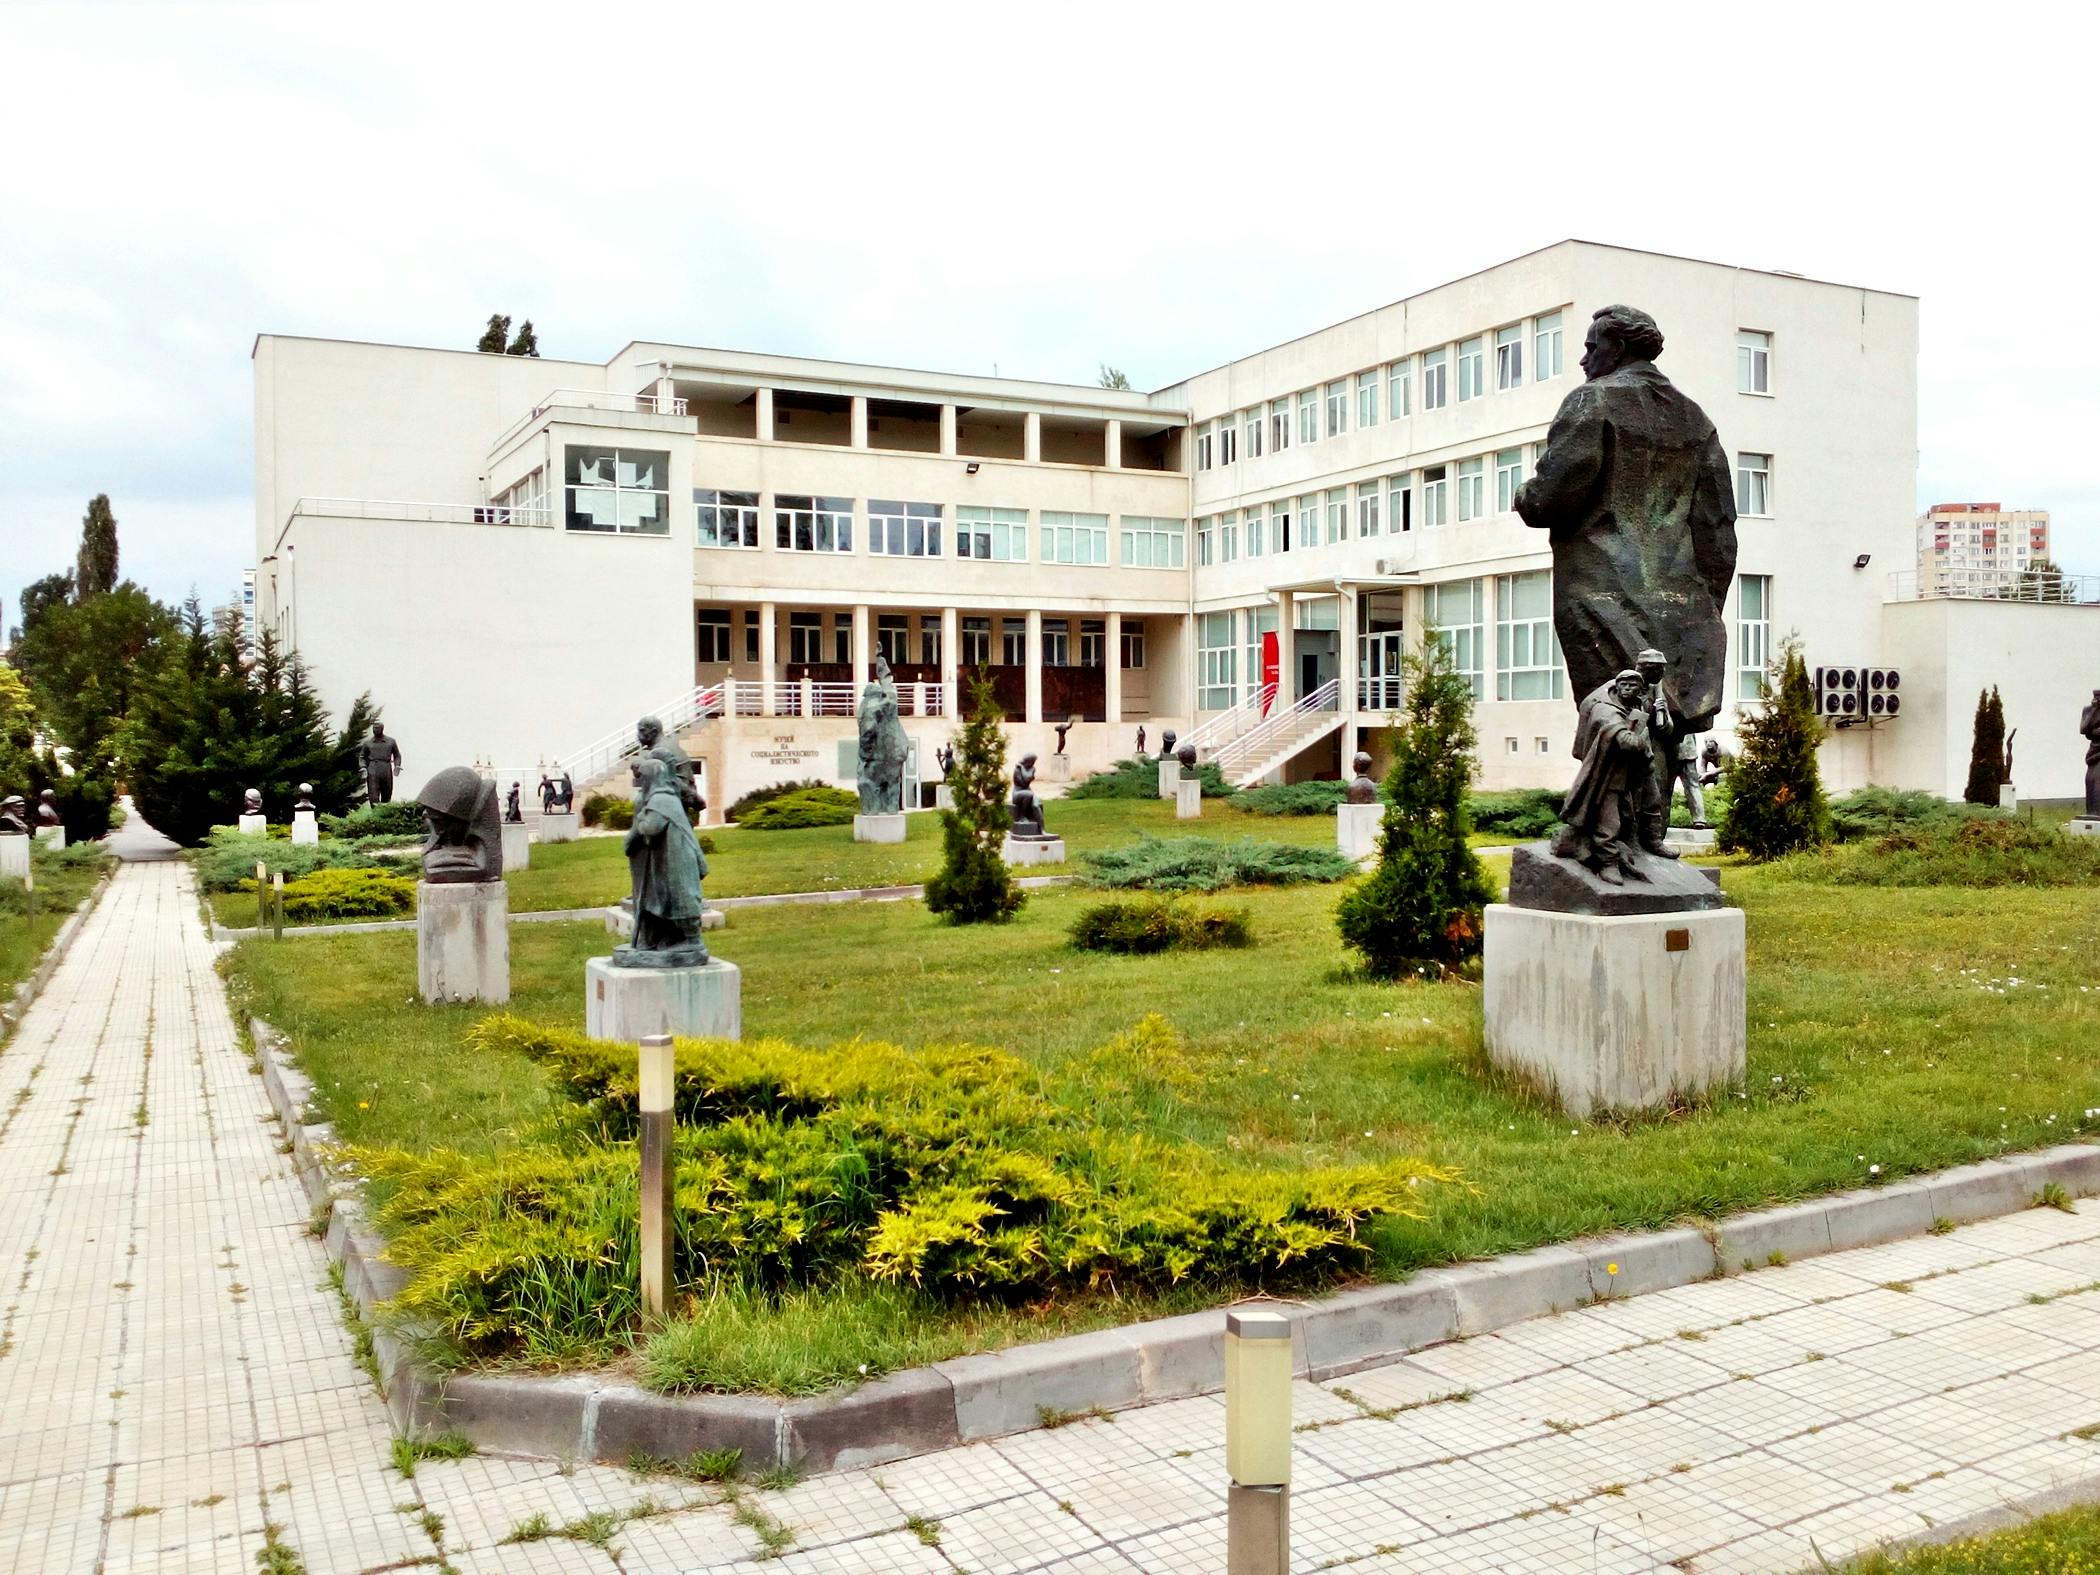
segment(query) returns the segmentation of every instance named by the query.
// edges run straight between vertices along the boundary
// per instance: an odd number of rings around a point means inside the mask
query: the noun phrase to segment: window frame
[[[1515,496],[1523,484],[1525,450],[1521,445],[1515,448],[1497,451],[1494,457],[1496,481],[1495,512],[1499,514],[1513,513]]]
[[[1773,576],[1766,574],[1737,576],[1736,639],[1736,668],[1739,700],[1746,705],[1760,702],[1768,698],[1767,675],[1771,652],[1771,589]],[[1748,592],[1753,583],[1758,589],[1759,615],[1753,619],[1747,615],[1745,604]]]
[[[1485,485],[1485,456],[1476,456],[1457,463],[1457,518],[1460,523],[1466,523],[1485,517],[1486,492]]]
[[[1411,416],[1411,357],[1403,357],[1390,364],[1387,370],[1387,410],[1389,421]]]
[[[1563,355],[1564,314],[1560,309],[1533,319],[1533,335],[1532,379],[1534,383],[1548,381],[1562,374],[1564,368]]]
[[[734,647],[735,621],[734,609],[726,607],[695,607],[695,660],[699,663],[729,664],[733,659],[731,653]],[[708,654],[702,644],[712,647],[718,642],[702,639],[707,635],[719,635],[719,654]]]
[[[1375,480],[1357,484],[1355,489],[1356,535],[1359,540],[1376,537],[1381,534],[1383,480]]]
[[[1380,420],[1380,396],[1381,374],[1376,368],[1356,375],[1356,406],[1357,428],[1361,430],[1378,425]]]
[[[775,494],[773,508],[775,528],[775,550],[816,555],[852,555],[855,551],[853,539],[854,499],[822,495]],[[809,545],[798,545],[796,539],[800,532],[797,522],[807,517]],[[827,527],[831,545],[820,544]]]
[[[871,555],[912,558],[938,558],[942,556],[942,540],[945,509],[941,504],[902,500],[872,499],[867,502],[868,550]],[[893,526],[902,545],[894,552],[886,545]],[[919,550],[912,550],[913,526],[918,526]]]
[[[1424,588],[1430,593],[1431,609],[1425,609],[1425,618],[1437,638],[1452,651],[1456,671],[1468,678],[1476,703],[1485,697],[1485,604],[1482,576],[1433,583]],[[1446,591],[1470,590],[1469,619],[1462,623],[1441,618]]]
[[[1462,341],[1457,345],[1458,402],[1462,404],[1485,396],[1485,354],[1486,334],[1479,334]]]
[[[1735,502],[1739,518],[1773,518],[1773,458],[1771,454],[1739,451],[1736,456],[1737,473]],[[1745,497],[1750,492],[1756,493],[1754,499]],[[1753,465],[1749,461],[1763,461],[1762,465]],[[1751,507],[1753,500],[1759,507]]]
[[[984,505],[956,505],[953,535],[956,558],[984,562],[1029,563],[1028,514],[1026,510]],[[981,536],[986,550],[980,553],[974,546]],[[1003,553],[993,550],[1002,543],[1009,549]]]
[[[1449,408],[1449,347],[1441,347],[1422,353],[1421,407],[1425,413]]]
[[[1036,523],[1040,562],[1047,565],[1086,567],[1106,567],[1110,565],[1110,516],[1104,514],[1043,510],[1038,512]],[[1084,540],[1088,555],[1080,556],[1078,550]]]
[[[1301,390],[1297,395],[1298,407],[1298,441],[1302,444],[1316,443],[1319,438],[1319,389],[1315,387]]]
[[[1140,568],[1186,569],[1188,521],[1168,517],[1122,515],[1117,519],[1120,532],[1121,567]],[[1150,561],[1139,561],[1146,556],[1135,551],[1139,537],[1152,543]],[[1160,561],[1156,549],[1160,541],[1169,542],[1171,562]]]
[[[1524,386],[1524,357],[1525,325],[1522,321],[1497,329],[1494,334],[1494,346],[1496,366],[1496,392],[1506,392]]]
[[[599,444],[567,443],[563,444],[563,530],[580,534],[667,537],[670,533],[670,451]],[[629,499],[655,498],[654,523],[626,524]],[[611,505],[611,523],[600,525],[578,510],[579,494],[586,494],[593,503],[603,500]],[[620,479],[631,464],[638,470],[645,459],[653,466],[652,474],[662,477],[661,484],[631,484]],[[610,460],[610,481],[582,480],[586,465],[593,467]],[[584,455],[604,456],[585,461]]]
[[[1348,429],[1350,384],[1347,378],[1325,384],[1325,426],[1323,436],[1331,439],[1346,435]]]
[[[1565,698],[1565,664],[1554,626],[1550,568],[1497,575],[1495,603],[1496,641],[1496,700],[1559,700]],[[1545,593],[1543,610],[1520,617],[1514,616],[1520,580],[1530,589],[1542,582]],[[1543,650],[1550,657],[1544,663],[1538,659]],[[1518,689],[1531,689],[1538,692],[1518,693]]]
[[[1758,397],[1772,397],[1771,376],[1773,337],[1771,331],[1739,328],[1737,334],[1737,351],[1738,393]]]

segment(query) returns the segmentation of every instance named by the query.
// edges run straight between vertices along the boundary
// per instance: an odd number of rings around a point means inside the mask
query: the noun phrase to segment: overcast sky
[[[2100,574],[2100,367],[2093,324],[2093,80],[2064,8],[1638,7],[1250,5],[501,5],[26,5],[0,0],[0,595],[11,623],[23,583],[71,563],[86,498],[107,490],[120,520],[124,570],[160,596],[227,600],[252,555],[250,343],[260,331],[469,347],[491,310],[534,319],[544,354],[600,361],[635,337],[1087,383],[1106,359],[1149,388],[1570,235],[1920,295],[1919,499],[1989,498],[2053,511],[2059,562]]]

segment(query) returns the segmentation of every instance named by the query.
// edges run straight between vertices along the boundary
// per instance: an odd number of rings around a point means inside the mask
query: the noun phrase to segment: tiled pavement
[[[186,868],[126,866],[0,1062],[0,1570],[253,1571],[268,1533],[313,1575],[417,1567],[467,1575],[756,1569],[771,1536],[781,1574],[1217,1572],[1223,1568],[1222,1402],[1198,1398],[720,1502],[717,1491],[596,1466],[488,1458],[423,1463],[411,1481],[392,1468],[386,1415],[352,1358],[304,1200],[214,974]],[[2100,1444],[2078,1437],[2100,1414],[2100,1205],[2039,1210],[1955,1231],[1541,1319],[1297,1392],[1296,1567],[1392,1571],[1788,1571],[2100,1474]],[[602,1537],[504,1541],[535,1518]]]

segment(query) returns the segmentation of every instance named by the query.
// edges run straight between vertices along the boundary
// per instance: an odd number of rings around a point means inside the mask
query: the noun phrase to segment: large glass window
[[[1229,465],[1236,463],[1236,437],[1237,431],[1234,417],[1219,418],[1216,424],[1218,439],[1218,464]]]
[[[790,612],[789,617],[789,661],[798,664],[822,664],[825,659],[823,615],[817,612]]]
[[[1495,334],[1496,389],[1506,391],[1521,386],[1523,380],[1524,326],[1520,323],[1500,328]]]
[[[1245,529],[1246,557],[1253,558],[1263,556],[1266,550],[1266,544],[1264,511],[1260,506],[1245,511]]]
[[[1004,562],[1027,562],[1027,515],[1025,510],[971,506],[956,506],[956,553],[958,557]]]
[[[1122,667],[1131,670],[1142,670],[1145,666],[1145,628],[1142,620],[1126,617],[1123,623],[1120,638]]]
[[[872,553],[895,556],[936,557],[941,555],[941,504],[870,500],[869,505],[869,548]]]
[[[1474,579],[1436,583],[1425,588],[1426,611],[1436,637],[1452,652],[1455,669],[1469,680],[1475,700],[1483,698],[1483,581]]]
[[[1738,598],[1737,653],[1739,672],[1739,698],[1746,702],[1762,700],[1767,694],[1767,669],[1771,652],[1770,575],[1739,575],[1736,582]]]
[[[758,546],[759,497],[757,493],[696,489],[692,492],[696,509],[696,542],[700,547],[754,548]]]
[[[1229,563],[1238,559],[1239,529],[1239,517],[1236,511],[1228,511],[1217,517],[1218,537],[1218,562]]]
[[[920,661],[926,666],[938,668],[942,662],[942,628],[941,619],[937,617],[921,617],[919,621],[920,644],[921,650]]]
[[[1552,618],[1551,570],[1539,570],[1500,577],[1497,587],[1497,658],[1496,699],[1501,700],[1557,699],[1563,697],[1564,685],[1562,660]]]
[[[1289,447],[1291,438],[1291,400],[1286,397],[1272,402],[1269,407],[1270,421],[1270,446],[1272,452],[1281,452]]]
[[[1101,668],[1105,666],[1106,623],[1104,619],[1082,619],[1080,626],[1079,666],[1085,668]]]
[[[1465,402],[1481,396],[1484,391],[1484,337],[1477,336],[1460,343],[1458,350],[1457,370],[1458,376],[1458,401]]]
[[[789,551],[852,553],[852,500],[844,498],[775,494],[776,548]]]
[[[903,614],[877,614],[876,649],[893,668],[907,664],[910,659],[910,617]]]
[[[1044,511],[1039,516],[1042,562],[1076,565],[1106,565],[1109,561],[1108,515]]]
[[[1302,548],[1313,548],[1321,545],[1321,501],[1318,494],[1300,496],[1297,501],[1297,521],[1299,532],[1296,545]]]
[[[578,531],[664,535],[669,533],[668,452],[568,445],[565,450],[566,529]]]
[[[987,617],[964,617],[960,624],[960,666],[966,670],[989,666],[991,659],[991,620]]]
[[[1495,456],[1496,476],[1496,512],[1503,514],[1513,512],[1515,496],[1523,481],[1524,452],[1521,447],[1499,451]]]
[[[1559,375],[1563,369],[1562,348],[1562,314],[1558,311],[1538,317],[1534,323],[1534,335],[1533,376],[1535,381],[1544,381]]]
[[[1771,454],[1739,453],[1737,457],[1737,509],[1739,514],[1749,516],[1769,516],[1771,512]]]
[[[1347,488],[1334,488],[1326,492],[1326,540],[1331,543],[1338,543],[1348,539],[1349,495]]]
[[[1318,437],[1318,411],[1319,391],[1315,389],[1301,390],[1298,396],[1298,439],[1301,444],[1315,442]]]
[[[1762,331],[1740,330],[1738,334],[1738,390],[1743,393],[1766,394],[1770,392],[1771,334]]]
[[[1325,436],[1332,437],[1342,435],[1348,430],[1348,385],[1346,381],[1328,384],[1326,390],[1326,419]]]
[[[1423,359],[1421,393],[1421,404],[1425,412],[1444,408],[1447,403],[1448,352],[1443,348],[1424,353]]]
[[[1026,618],[1001,618],[1001,664],[1010,667],[1025,667],[1027,659]]]
[[[698,608],[696,612],[696,660],[703,663],[728,663],[731,659],[731,611],[726,608]]]
[[[1480,457],[1460,462],[1458,469],[1458,519],[1463,522],[1479,518],[1485,514],[1485,490],[1484,461]]]
[[[1185,568],[1186,521],[1168,518],[1123,515],[1121,519],[1122,565],[1128,567]]]
[[[1260,457],[1263,451],[1263,409],[1258,406],[1245,412],[1244,421],[1245,455],[1250,460]]]
[[[1411,510],[1412,495],[1409,475],[1402,474],[1388,478],[1386,520],[1389,531],[1396,534],[1409,532],[1413,524]]]
[[[1198,706],[1201,710],[1225,710],[1234,705],[1237,665],[1233,629],[1235,615],[1229,611],[1202,614],[1199,619],[1199,683]]]
[[[1357,485],[1356,491],[1356,532],[1359,539],[1378,536],[1381,529],[1381,505],[1382,483],[1374,481]]]
[[[1197,437],[1197,470],[1206,471],[1213,469],[1214,437],[1212,423],[1206,423]]]
[[[1357,402],[1357,426],[1361,429],[1377,425],[1379,418],[1380,373],[1375,370],[1358,374],[1356,380]]]
[[[1047,667],[1066,667],[1070,665],[1070,633],[1068,620],[1045,620],[1042,625],[1042,664]]]
[[[1410,391],[1410,359],[1404,358],[1395,362],[1388,368],[1387,381],[1387,404],[1389,418],[1396,419],[1410,415],[1411,410]]]
[[[1448,522],[1448,467],[1436,466],[1423,471],[1421,521],[1425,528],[1441,526]]]

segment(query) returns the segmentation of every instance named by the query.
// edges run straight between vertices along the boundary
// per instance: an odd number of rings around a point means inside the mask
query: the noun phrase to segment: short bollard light
[[[284,876],[282,871],[277,871],[272,878],[272,915],[273,939],[281,942],[284,926]]]
[[[640,1039],[640,1287],[643,1315],[649,1322],[662,1322],[667,1316],[672,1280],[672,1254],[674,1238],[672,1158],[674,1059],[673,1041],[670,1035],[651,1035]]]
[[[257,860],[254,874],[257,905],[256,929],[258,933],[268,925],[269,895],[269,882],[267,866],[263,861]]]
[[[1287,1575],[1289,1568],[1289,1490],[1291,1455],[1292,1332],[1290,1319],[1280,1312],[1250,1308],[1228,1310],[1225,1339],[1225,1392],[1227,1412],[1228,1524],[1228,1575]]]

